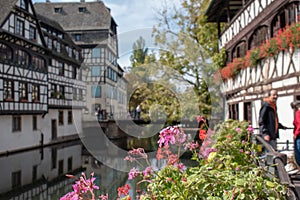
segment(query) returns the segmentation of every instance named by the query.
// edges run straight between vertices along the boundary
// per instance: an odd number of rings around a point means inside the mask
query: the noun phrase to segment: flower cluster
[[[280,51],[287,51],[293,53],[295,48],[300,48],[300,24],[296,23],[289,26],[287,26],[283,29],[279,30],[276,35],[272,38],[266,41],[258,47],[256,47],[246,52],[245,57],[238,58],[234,58],[232,62],[229,63],[219,71],[221,78],[225,81],[236,76],[240,70],[248,67],[255,66],[259,63],[259,61],[265,58],[272,57],[276,56]]]
[[[74,175],[71,175],[67,174],[66,176],[70,178],[76,179],[75,184],[72,185],[73,189],[73,191],[68,193],[59,199],[62,200],[97,200],[95,199],[103,200],[107,200],[109,199],[108,194],[102,195],[104,194],[100,195],[97,199],[94,190],[99,190],[99,186],[95,185],[94,182],[97,179],[94,177],[94,173],[92,173],[90,178],[87,178],[85,174],[83,172],[78,180]],[[131,200],[131,198],[129,195],[130,186],[127,184],[123,186],[118,188],[118,199]]]
[[[214,131],[208,130],[207,135],[201,146],[196,142],[191,140],[189,136],[182,136],[186,134],[177,126],[168,127],[162,130],[159,135],[159,146],[156,157],[158,160],[165,159],[165,165],[159,169],[154,169],[148,159],[149,159],[143,148],[132,149],[124,159],[130,162],[136,162],[140,165],[132,168],[128,174],[128,180],[137,179],[137,184],[145,184],[145,188],[138,187],[139,200],[164,199],[223,199],[227,200],[232,199],[285,199],[286,191],[286,186],[282,185],[276,178],[271,178],[265,168],[256,165],[255,146],[250,143],[250,138],[254,128],[245,122],[230,120],[216,126]],[[83,175],[73,186],[74,191],[65,195],[61,200],[73,200],[82,199],[95,200],[94,189],[99,189],[94,184],[94,174],[89,180]],[[174,145],[179,151],[180,147],[193,152],[192,160],[197,161],[188,166],[180,162],[181,154],[172,152]],[[118,199],[127,200],[131,200],[129,193],[131,187],[127,184],[118,188]],[[100,200],[108,200],[108,194],[99,196]],[[142,161],[147,161],[145,166]],[[89,193],[89,197],[85,196]]]
[[[163,147],[161,146],[168,147],[170,142],[170,144],[181,144],[185,142],[186,138],[186,134],[177,126],[170,126],[160,131],[159,135],[159,139],[158,144],[159,142],[159,147]]]
[[[95,179],[94,177],[94,173],[91,174],[91,178],[87,179],[84,173],[83,172],[80,178],[76,180],[75,184],[71,185],[73,186],[73,191],[68,193],[64,196],[59,199],[62,200],[69,200],[86,199],[90,199],[95,200],[94,189],[97,190],[100,188],[94,184]],[[67,173],[67,177],[76,179],[76,177],[72,175],[68,175]]]

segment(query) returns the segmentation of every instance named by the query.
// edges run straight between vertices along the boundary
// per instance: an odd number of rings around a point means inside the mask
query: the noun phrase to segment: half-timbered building
[[[59,139],[60,138],[76,134],[81,131],[80,124],[82,115],[82,111],[85,107],[85,101],[86,85],[82,78],[82,71],[80,68],[82,60],[81,49],[76,45],[74,43],[71,38],[58,23],[44,16],[36,14],[38,18],[46,45],[50,53],[48,69],[48,105],[49,111],[44,118],[51,126],[51,135],[46,139],[50,141]]]
[[[299,77],[300,73],[300,51],[297,44],[297,27],[299,22],[300,6],[300,1],[296,0],[212,0],[206,13],[209,22],[219,23],[219,49],[225,48],[227,60],[225,66],[220,71],[220,76],[223,80],[221,87],[226,100],[226,118],[249,121],[254,127],[258,127],[259,110],[261,106],[262,100],[270,89],[276,89],[279,96],[277,102],[279,121],[286,126],[293,127],[292,123],[294,116],[293,110],[289,107],[292,101],[300,99]],[[281,131],[280,138],[281,141],[292,140],[292,130]],[[221,31],[222,23],[227,25]]]
[[[84,120],[94,120],[97,114],[100,120],[115,117],[121,118],[127,116],[126,107],[126,82],[123,76],[123,70],[117,62],[118,56],[117,24],[111,15],[110,9],[105,6],[103,2],[98,0],[91,2],[86,2],[82,0],[79,2],[72,2],[56,3],[48,1],[34,4],[37,12],[45,15],[61,24],[64,30],[69,33],[76,44],[81,47],[84,60],[83,68],[87,70],[87,75],[85,78],[87,85],[86,103],[87,102]]]
[[[0,153],[26,149],[43,145],[54,143],[72,136],[76,136],[78,132],[72,121],[74,114],[81,116],[81,112],[83,105],[83,101],[73,101],[73,88],[84,91],[83,83],[78,78],[75,74],[80,66],[80,48],[76,46],[63,30],[54,23],[36,15],[32,2],[29,0],[9,0],[0,2],[1,11],[0,14],[0,123]],[[50,40],[52,40],[52,45],[50,45]],[[75,104],[74,109],[71,108]]]

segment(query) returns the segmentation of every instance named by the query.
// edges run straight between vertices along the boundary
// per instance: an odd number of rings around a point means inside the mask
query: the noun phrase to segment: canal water
[[[101,194],[109,194],[109,199],[116,199],[118,188],[128,183],[132,189],[131,196],[134,200],[136,195],[135,192],[144,188],[138,188],[133,180],[128,180],[128,173],[131,168],[137,166],[124,159],[130,149],[141,147],[145,149],[152,167],[159,169],[165,165],[164,161],[156,161],[156,151],[158,147],[158,133],[148,137],[128,137],[116,139],[109,139],[103,134],[99,134],[99,127],[85,128],[84,134],[79,135],[79,139],[71,142],[58,144],[21,152],[4,156],[0,156],[0,200],[57,200],[65,194],[72,191],[72,186],[74,179],[67,178],[65,174],[71,174],[79,177],[83,171],[88,177],[93,172],[95,173],[96,185],[100,187],[96,194],[97,196]]]
[[[104,164],[93,156],[83,144],[79,138],[78,140],[70,142],[22,152],[0,157],[0,164],[1,168],[0,173],[1,180],[0,185],[0,200],[54,200],[58,199],[65,194],[72,191],[72,186],[74,179],[67,178],[64,174],[73,174],[79,177],[82,172],[86,173],[88,177],[94,171],[96,179],[95,183],[101,188],[96,195],[109,193],[109,199],[117,199],[117,189],[127,183],[135,190],[135,185],[132,181],[128,181],[128,172],[117,170],[106,164]],[[155,137],[155,142],[144,139],[127,138],[112,141],[125,151],[133,147],[143,147],[150,152],[157,148],[157,141]],[[121,160],[125,162],[124,158],[112,159],[113,160]],[[135,194],[130,195],[135,196]]]

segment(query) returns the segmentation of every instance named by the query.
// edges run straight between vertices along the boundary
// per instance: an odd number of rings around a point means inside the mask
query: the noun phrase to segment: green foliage
[[[260,53],[260,49],[258,48],[254,49],[253,49],[250,54],[249,62],[250,66],[256,66],[259,62],[261,59]]]
[[[134,43],[132,47],[133,51],[133,53],[130,57],[130,60],[133,68],[142,64],[144,64],[148,55],[148,48],[145,48],[145,41],[143,37],[141,35],[138,40]]]
[[[207,148],[213,148],[216,152],[212,152],[206,157],[200,160],[196,151],[193,157],[200,161],[198,166],[189,167],[183,172],[172,166],[167,166],[158,171],[156,176],[151,181],[147,189],[147,194],[143,195],[141,199],[183,199],[201,199],[205,200],[210,199],[218,200],[235,199],[257,200],[264,199],[285,199],[286,191],[286,186],[282,185],[275,177],[271,178],[267,174],[266,169],[256,165],[255,146],[250,143],[250,133],[247,129],[247,122],[232,121],[230,120],[219,125],[211,137],[208,137],[201,148],[203,152]]]
[[[131,69],[131,73],[126,74],[126,78],[130,84],[128,86],[128,90],[129,110],[135,109],[137,105],[141,105],[142,112],[141,113],[141,118],[147,121],[152,120],[150,121],[164,120],[168,124],[172,124],[172,122],[177,121],[182,117],[180,102],[176,90],[176,85],[172,83],[166,78],[162,77],[158,77],[158,70],[154,63],[150,64],[145,64]]]
[[[213,62],[217,69],[220,69],[225,66],[227,57],[226,56],[226,52],[225,48],[222,48],[219,52],[214,54],[212,58]]]
[[[206,22],[205,12],[209,4],[210,0],[183,0],[180,9],[178,9],[168,6],[162,8],[160,20],[158,25],[154,27],[153,32],[156,43],[164,49],[160,53],[159,60],[161,64],[177,71],[177,75],[169,78],[174,79],[183,80],[192,88],[196,95],[194,107],[196,106],[202,116],[205,112],[211,113],[212,105],[213,104],[215,108],[219,107],[218,103],[219,91],[215,89],[217,87],[213,79],[213,75],[217,70],[214,66],[211,60],[212,56],[217,52],[218,44],[217,35],[217,29],[216,24],[211,24]],[[213,91],[208,89],[214,88]]]

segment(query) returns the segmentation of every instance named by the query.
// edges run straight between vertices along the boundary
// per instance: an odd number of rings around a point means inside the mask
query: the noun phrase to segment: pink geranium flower
[[[128,174],[128,180],[131,180],[139,175],[141,173],[137,170],[139,169],[136,169],[135,167],[133,168],[132,168]]]

